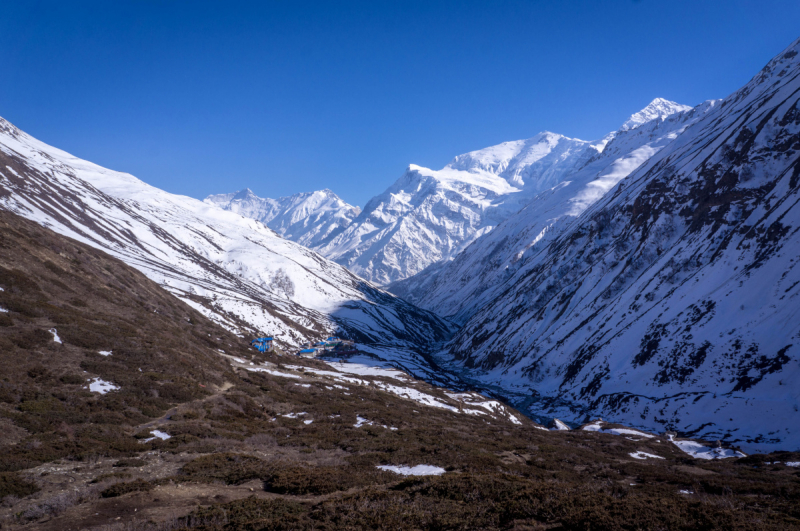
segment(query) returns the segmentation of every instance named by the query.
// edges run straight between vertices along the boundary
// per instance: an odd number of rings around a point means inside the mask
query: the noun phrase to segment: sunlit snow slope
[[[498,294],[469,319],[452,342],[447,355],[474,378],[527,398],[528,410],[577,421],[593,415],[653,429],[668,427],[706,438],[743,442],[748,448],[800,448],[800,237],[800,39],[775,58],[742,89],[706,109],[679,135],[584,212],[551,243],[527,249]]]
[[[170,194],[150,186],[128,174],[111,171],[44,144],[0,118],[0,206],[40,223],[56,231],[108,252],[141,271],[180,298],[232,329],[274,334],[284,346],[336,332],[366,344],[415,349],[443,339],[449,331],[447,323],[369,284],[339,265],[298,244],[281,238],[264,224],[194,199]]]

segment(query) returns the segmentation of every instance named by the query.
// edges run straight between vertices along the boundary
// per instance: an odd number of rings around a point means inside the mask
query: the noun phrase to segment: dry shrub
[[[270,474],[272,467],[269,463],[256,457],[244,454],[230,453],[218,453],[200,457],[188,463],[181,468],[180,473],[189,479],[208,483],[221,482],[228,484],[240,484],[253,479],[262,479]]]
[[[0,473],[0,499],[1,499],[7,496],[14,496],[21,498],[39,491],[39,487],[34,483],[21,477],[18,473],[9,472]]]
[[[154,485],[150,482],[140,479],[129,482],[123,482],[115,484],[103,490],[100,494],[103,498],[108,498],[120,496],[132,492],[148,491],[153,489]]]

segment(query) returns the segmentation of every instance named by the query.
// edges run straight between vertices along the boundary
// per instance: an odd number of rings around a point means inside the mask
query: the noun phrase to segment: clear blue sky
[[[797,0],[543,1],[308,2],[296,1],[66,1],[4,0],[0,14],[0,115],[43,141],[110,168],[127,172],[168,191],[197,197],[249,187],[260,195],[273,197],[328,187],[350,202],[361,206],[396,180],[410,162],[438,169],[457,154],[548,130],[590,140],[618,127],[628,116],[658,96],[693,105],[706,99],[724,97],[748,81],[767,61],[800,35],[800,4]]]

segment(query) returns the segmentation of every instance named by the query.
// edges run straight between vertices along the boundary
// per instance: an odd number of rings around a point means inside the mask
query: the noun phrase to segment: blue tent
[[[305,349],[300,351],[300,354],[305,354],[314,353],[317,351],[314,349]]]
[[[261,338],[257,338],[251,341],[251,344],[260,352],[266,352],[267,350],[271,350],[273,338],[271,337],[263,337]]]

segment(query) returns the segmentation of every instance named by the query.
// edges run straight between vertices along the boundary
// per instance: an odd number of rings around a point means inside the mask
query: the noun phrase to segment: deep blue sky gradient
[[[396,180],[410,162],[438,169],[457,154],[548,130],[590,140],[617,128],[630,115],[658,96],[692,105],[727,95],[745,83],[771,58],[800,36],[800,2],[768,0],[450,1],[407,2],[197,1],[65,1],[5,0],[0,13],[0,115],[37,138],[93,162],[134,175],[167,191],[198,197],[249,187],[260,195],[273,197],[328,187],[348,201],[361,206]]]

